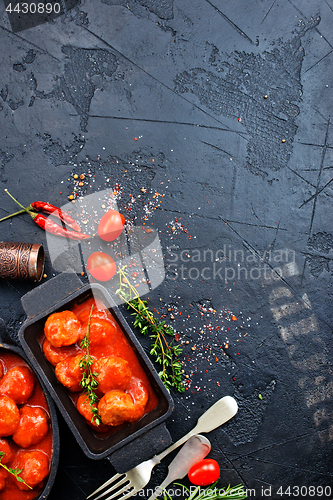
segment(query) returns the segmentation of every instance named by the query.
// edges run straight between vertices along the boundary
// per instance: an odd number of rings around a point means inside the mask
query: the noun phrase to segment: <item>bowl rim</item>
[[[60,453],[60,438],[57,414],[55,405],[53,399],[45,386],[45,385],[39,374],[33,366],[29,359],[22,348],[13,343],[13,344],[3,341],[2,336],[0,331],[0,350],[3,349],[11,351],[22,358],[25,361],[36,376],[41,386],[48,405],[52,427],[52,457],[49,475],[48,474],[48,479],[42,491],[33,500],[43,500],[47,498],[50,493],[56,478],[56,476],[58,469]]]

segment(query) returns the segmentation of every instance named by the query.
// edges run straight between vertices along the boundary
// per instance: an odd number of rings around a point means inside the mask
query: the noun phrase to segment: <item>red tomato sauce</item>
[[[51,421],[48,405],[41,386],[38,381],[37,377],[33,374],[34,382],[34,389],[32,394],[28,400],[24,405],[17,405],[19,409],[23,406],[34,407],[40,407],[45,411],[48,417],[48,424],[49,428],[45,437],[35,445],[22,448],[14,442],[12,436],[5,436],[0,439],[6,440],[10,447],[12,454],[10,461],[8,463],[3,456],[2,460],[7,467],[13,469],[17,468],[17,461],[22,454],[26,452],[41,452],[47,456],[48,464],[48,474],[51,466],[53,445]],[[5,487],[0,492],[0,500],[31,500],[38,496],[45,486],[47,480],[47,476],[32,489],[22,490],[17,486],[18,482],[14,476],[8,472],[2,467],[0,467],[0,478],[5,479]],[[3,369],[4,377],[8,371],[15,367],[28,367],[27,363],[19,356],[13,353],[0,350],[0,362]],[[1,378],[0,380],[0,388],[1,386]],[[29,484],[29,480],[25,481]]]
[[[148,393],[148,400],[144,409],[144,413],[140,418],[154,409],[155,409],[158,403],[158,399],[149,381],[147,376],[134,351],[122,330],[116,320],[105,306],[102,301],[98,299],[91,298],[80,304],[75,305],[70,309],[76,316],[82,324],[81,340],[87,329],[87,324],[93,303],[98,310],[94,309],[91,325],[93,325],[93,320],[94,316],[101,320],[101,324],[108,328],[108,336],[101,332],[101,340],[99,344],[91,328],[91,342],[89,350],[90,355],[97,359],[110,356],[120,358],[128,362],[131,372],[131,382],[124,392],[129,393],[135,402],[139,398],[143,387]],[[100,435],[100,432],[112,434],[121,428],[125,424],[116,425],[106,427],[103,423],[99,432],[98,426],[92,429]],[[68,392],[75,406],[82,391],[78,392]],[[79,353],[84,351],[80,346],[81,339],[75,344],[73,344]],[[39,340],[42,346],[45,338],[45,337],[44,336]],[[96,393],[99,392],[97,387]]]

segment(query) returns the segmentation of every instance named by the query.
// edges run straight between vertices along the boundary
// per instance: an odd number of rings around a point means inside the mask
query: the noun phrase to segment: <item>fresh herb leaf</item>
[[[247,498],[247,495],[243,485],[241,484],[231,487],[230,483],[226,488],[216,487],[218,481],[217,481],[206,488],[198,487],[192,492],[185,486],[179,483],[173,483],[179,486],[188,494],[184,498],[184,500],[242,500]],[[167,491],[168,490],[163,490],[163,494],[164,500],[174,500]]]
[[[91,319],[94,305],[92,305],[88,321],[87,331],[80,344],[81,347],[85,350],[85,354],[81,359],[79,365],[83,371],[81,380],[80,384],[88,398],[91,409],[93,414],[91,422],[96,424],[97,426],[101,424],[101,420],[96,404],[98,398],[94,390],[98,387],[97,373],[93,372],[92,368],[94,361],[93,357],[90,354],[90,339],[89,341]]]
[[[33,488],[25,482],[23,478],[19,476],[23,469],[17,469],[9,468],[4,464],[1,462],[3,457],[5,456],[5,453],[2,451],[0,451],[0,466],[1,466],[8,472],[14,476],[18,482],[24,483],[26,486],[32,490]]]
[[[172,387],[181,393],[185,391],[185,388],[182,379],[183,372],[181,364],[177,358],[181,355],[182,350],[179,345],[173,345],[173,338],[170,343],[166,340],[166,334],[173,337],[176,335],[172,327],[165,325],[164,321],[160,322],[154,317],[152,312],[149,310],[147,301],[141,299],[136,289],[130,282],[125,270],[127,266],[123,266],[118,269],[117,273],[119,276],[119,286],[115,293],[119,295],[124,301],[129,309],[133,310],[132,314],[134,317],[134,326],[139,328],[143,335],[148,335],[152,340],[150,354],[155,356],[155,362],[162,366],[159,375],[162,381],[168,390]]]

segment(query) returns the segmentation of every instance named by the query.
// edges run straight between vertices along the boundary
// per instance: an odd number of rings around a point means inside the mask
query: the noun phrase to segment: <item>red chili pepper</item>
[[[70,227],[76,231],[81,232],[81,228],[78,224],[67,212],[63,211],[57,207],[45,202],[36,201],[32,203],[27,208],[23,207],[23,209],[17,212],[11,214],[0,219],[0,222],[10,218],[17,215],[34,210],[38,212],[43,212],[49,214],[51,214],[56,217],[60,219]],[[7,193],[11,196],[8,192]],[[21,204],[18,205],[22,206]]]
[[[30,215],[36,224],[45,230],[53,234],[70,238],[76,240],[82,240],[90,238],[90,236],[86,234],[79,232],[74,231],[70,231],[62,227],[55,222],[51,220],[43,215],[38,213],[29,211]]]
[[[47,202],[35,201],[28,207],[28,210],[32,209],[38,212],[43,212],[48,214],[52,214],[54,216],[59,218],[70,227],[76,231],[81,232],[81,229],[77,222],[66,212],[55,206]]]
[[[5,191],[21,208],[31,216],[35,223],[45,230],[53,234],[70,238],[76,240],[82,240],[90,238],[90,236],[76,231],[69,231],[43,215],[42,214],[30,211],[29,209],[24,207],[11,195],[6,188]],[[37,202],[40,203],[42,207],[44,202]]]

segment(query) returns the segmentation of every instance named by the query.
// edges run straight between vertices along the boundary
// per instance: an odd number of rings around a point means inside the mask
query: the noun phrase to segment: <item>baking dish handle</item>
[[[85,285],[78,277],[74,271],[69,270],[60,274],[48,281],[38,286],[24,295],[21,299],[22,305],[27,315],[28,319],[32,318],[55,306],[58,302],[62,301],[77,291]]]
[[[150,459],[164,450],[171,444],[172,440],[169,432],[164,422],[154,427],[108,456],[106,456],[118,473],[125,473],[138,465],[142,462]]]

